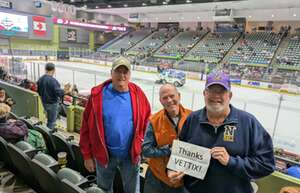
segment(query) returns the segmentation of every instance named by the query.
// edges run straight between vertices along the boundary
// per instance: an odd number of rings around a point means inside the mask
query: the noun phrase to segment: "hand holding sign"
[[[200,179],[204,179],[210,162],[211,154],[210,149],[203,147],[191,144],[177,140],[174,140],[173,143],[172,147],[172,151],[167,167],[168,168],[175,171],[180,171],[186,174]],[[171,172],[169,176],[170,177],[175,179],[178,177],[174,178],[171,174],[174,174]],[[181,175],[176,174],[179,176]]]
[[[215,147],[211,149],[212,158],[213,158],[219,161],[222,165],[227,166],[229,161],[230,156],[227,151],[224,147]]]
[[[169,177],[171,182],[175,184],[176,183],[182,179],[185,174],[183,172],[179,172],[171,170],[168,170],[167,173],[168,177]]]

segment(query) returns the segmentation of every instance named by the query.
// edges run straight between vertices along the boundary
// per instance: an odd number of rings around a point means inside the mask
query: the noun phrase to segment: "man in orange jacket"
[[[184,108],[180,103],[180,94],[177,90],[175,86],[171,84],[164,84],[160,89],[159,93],[160,101],[164,109],[161,110],[153,115],[150,119],[150,123],[147,128],[144,140],[143,147],[143,155],[147,158],[149,166],[146,176],[144,187],[144,193],[181,193],[185,192],[182,180],[183,172],[174,172],[172,178],[169,178],[167,174],[167,168],[166,168],[171,152],[170,148],[174,139],[176,139],[181,130],[183,124],[188,115],[191,113],[191,110]]]

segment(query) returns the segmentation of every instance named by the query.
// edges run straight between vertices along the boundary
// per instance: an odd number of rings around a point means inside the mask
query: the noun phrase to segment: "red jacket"
[[[80,146],[82,154],[85,160],[87,159],[94,158],[103,166],[106,167],[108,163],[109,159],[108,151],[106,146],[105,137],[105,129],[103,124],[102,109],[102,100],[103,94],[102,92],[104,87],[111,83],[111,79],[102,84],[95,87],[91,89],[91,94],[84,110],[82,123],[80,131]],[[147,125],[149,116],[151,112],[150,105],[144,93],[139,86],[133,83],[129,83],[129,87],[132,104],[134,135],[130,152],[133,164],[137,164],[140,158],[141,149],[141,145],[144,139],[144,135]]]

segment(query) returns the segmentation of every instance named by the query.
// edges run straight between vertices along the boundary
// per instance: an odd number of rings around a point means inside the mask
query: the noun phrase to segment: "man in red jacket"
[[[82,124],[80,132],[80,147],[85,161],[84,164],[88,171],[92,172],[96,170],[97,176],[97,182],[98,186],[109,193],[113,193],[112,186],[116,170],[119,169],[122,177],[123,187],[125,193],[139,193],[139,166],[141,149],[141,145],[143,141],[145,131],[151,111],[149,103],[144,93],[140,87],[130,81],[130,76],[131,70],[130,61],[124,57],[120,57],[113,62],[111,73],[111,79],[93,88],[84,112]]]

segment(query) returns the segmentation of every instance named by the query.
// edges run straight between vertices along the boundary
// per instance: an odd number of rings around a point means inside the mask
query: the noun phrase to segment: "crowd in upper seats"
[[[300,67],[300,33],[295,33],[297,34],[293,34],[288,40],[288,43],[287,47],[283,50],[283,53],[276,57],[277,63],[277,64],[281,65],[296,66]]]
[[[258,64],[263,64],[267,65],[270,64],[273,57],[278,47],[282,37],[282,34],[271,32],[254,32],[250,33],[244,34],[242,36],[242,40],[240,40],[239,45],[235,50],[233,55],[228,59],[231,63],[235,63]]]

